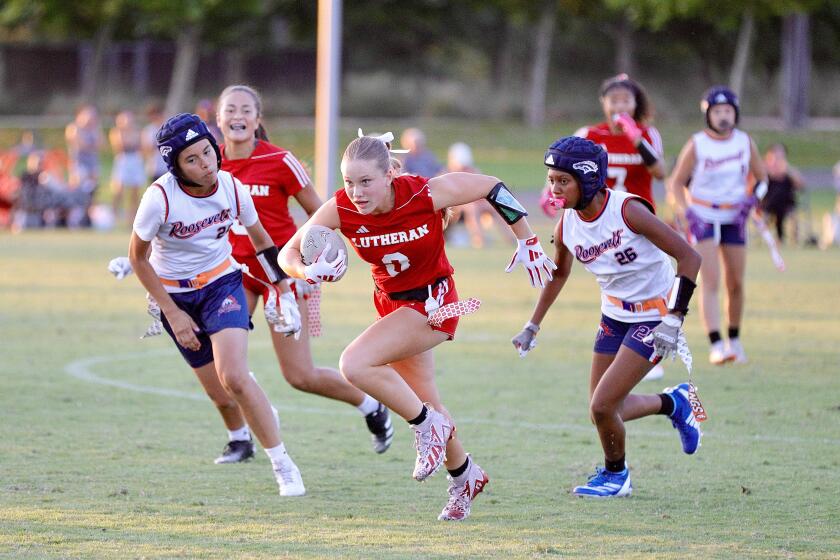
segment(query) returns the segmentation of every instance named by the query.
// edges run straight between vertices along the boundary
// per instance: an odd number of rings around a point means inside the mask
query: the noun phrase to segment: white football
[[[329,244],[330,248],[329,252],[326,256],[326,260],[330,262],[334,261],[340,250],[347,254],[347,248],[340,234],[334,230],[323,226],[313,224],[307,227],[302,236],[301,245],[301,252],[303,263],[307,265],[311,264],[321,254],[325,247]]]

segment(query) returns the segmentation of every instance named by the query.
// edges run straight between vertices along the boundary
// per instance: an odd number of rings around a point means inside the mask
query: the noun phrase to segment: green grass
[[[372,453],[361,417],[347,406],[294,391],[282,380],[261,321],[251,339],[250,363],[273,402],[280,406],[285,440],[304,475],[309,495],[300,499],[280,499],[264,453],[247,465],[219,466],[211,464],[226,436],[218,416],[167,337],[138,341],[146,323],[142,290],[134,277],[118,283],[104,269],[109,258],[126,252],[127,233],[38,232],[0,237],[0,335],[4,446],[0,454],[0,558],[464,558],[840,558],[837,509],[840,432],[840,381],[837,376],[839,327],[836,317],[840,253],[787,249],[788,273],[775,273],[763,246],[751,248],[747,282],[749,298],[743,331],[750,364],[715,369],[705,363],[706,346],[696,312],[687,321],[688,336],[695,353],[696,381],[710,417],[700,453],[691,457],[681,454],[678,437],[663,417],[646,418],[628,425],[628,456],[636,492],[629,500],[587,501],[570,496],[568,489],[584,480],[602,455],[586,409],[588,366],[598,315],[596,282],[579,267],[542,327],[537,350],[521,361],[508,342],[528,317],[536,294],[521,273],[503,274],[510,248],[500,243],[484,252],[451,249],[460,293],[485,302],[480,312],[461,321],[457,341],[438,348],[438,380],[467,447],[493,479],[465,524],[443,524],[434,520],[445,500],[446,483],[441,473],[423,485],[412,482],[413,439],[400,421],[392,449],[381,457]],[[373,319],[370,277],[355,258],[346,279],[325,289],[325,336],[314,341],[316,363],[335,364],[343,347]],[[181,397],[140,392],[74,378],[68,372],[84,370],[100,379],[181,392]],[[668,365],[665,382],[673,384],[685,377],[678,365]],[[642,391],[656,391],[663,385],[644,385]],[[549,223],[538,223],[544,237]]]

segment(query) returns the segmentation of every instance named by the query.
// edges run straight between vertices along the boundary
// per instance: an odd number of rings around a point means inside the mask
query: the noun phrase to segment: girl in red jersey
[[[433,348],[442,342],[453,339],[460,313],[445,314],[458,307],[458,297],[452,277],[453,270],[444,251],[442,209],[486,198],[503,217],[520,242],[507,271],[520,262],[527,268],[534,286],[543,286],[556,267],[545,254],[523,215],[527,214],[500,180],[480,174],[450,173],[430,179],[412,175],[397,175],[390,162],[389,146],[380,138],[362,137],[351,142],[344,154],[341,167],[346,187],[325,203],[307,222],[341,230],[362,259],[370,263],[375,286],[374,303],[380,318],[345,348],[340,360],[340,371],[351,383],[385,403],[388,407],[410,423],[415,431],[417,455],[413,477],[422,482],[445,464],[450,474],[449,499],[438,519],[443,520],[462,520],[470,514],[471,503],[489,480],[481,468],[469,458],[457,437],[452,419],[443,405],[435,382]],[[282,250],[278,262],[289,275],[316,283],[340,276],[347,257],[342,254],[332,262],[326,262],[329,244],[313,263],[305,266],[300,253],[302,235],[299,230]],[[439,323],[434,320],[441,315],[448,318]]]
[[[222,169],[231,173],[249,189],[262,222],[277,247],[283,246],[297,230],[289,211],[288,200],[292,196],[310,216],[322,205],[304,168],[291,152],[269,143],[261,123],[262,105],[260,96],[254,89],[243,85],[231,85],[223,91],[218,100],[217,122],[224,139],[222,150]],[[283,376],[291,386],[297,389],[348,403],[358,408],[366,420],[376,453],[384,453],[389,447],[394,433],[387,408],[346,381],[336,369],[314,366],[309,343],[307,312],[302,314],[302,327],[299,339],[269,329]],[[249,313],[253,314],[260,296],[267,297],[269,288],[253,246],[244,228],[235,226],[230,232],[233,256],[237,262],[247,265],[251,276],[245,274],[243,281]],[[237,461],[242,454],[249,455],[250,438],[238,407],[228,407],[226,392],[204,384],[219,408],[233,438],[226,449],[229,462]],[[304,309],[303,292],[298,289],[298,305]]]
[[[615,190],[625,191],[643,198],[655,206],[652,188],[653,177],[662,181],[665,175],[661,135],[656,128],[648,124],[651,118],[651,104],[644,89],[626,74],[620,74],[604,81],[600,89],[599,98],[606,121],[596,125],[582,128],[575,132],[575,136],[586,138],[602,146],[608,153],[608,169],[607,186]]]

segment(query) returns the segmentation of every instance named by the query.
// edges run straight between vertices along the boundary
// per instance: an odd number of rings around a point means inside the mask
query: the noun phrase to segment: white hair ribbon
[[[377,136],[372,136],[370,137],[375,138],[385,143],[387,147],[393,142],[395,138],[392,132],[387,132]],[[406,149],[393,149],[389,148],[389,153],[395,153],[404,154],[410,151]],[[358,137],[361,138],[365,136],[361,128],[358,128]]]

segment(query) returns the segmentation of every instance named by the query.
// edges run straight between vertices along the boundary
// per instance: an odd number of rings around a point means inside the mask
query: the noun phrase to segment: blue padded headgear
[[[574,209],[581,210],[586,207],[600,190],[606,188],[606,184],[608,161],[607,153],[602,147],[587,139],[575,136],[569,136],[558,139],[547,149],[544,159],[544,164],[548,167],[564,171],[573,175],[580,185],[581,197]]]
[[[724,86],[713,86],[706,91],[701,102],[701,109],[705,115],[707,125],[714,130],[709,119],[709,112],[711,108],[716,105],[727,104],[731,105],[735,111],[735,123],[737,126],[740,111],[739,100],[736,94],[730,89]]]
[[[219,170],[221,166],[221,152],[215,139],[205,123],[197,115],[186,113],[180,113],[168,119],[162,126],[156,136],[157,145],[161,155],[169,171],[182,182],[189,184],[193,184],[182,176],[177,164],[178,156],[185,148],[205,138],[209,140],[217,155]]]

